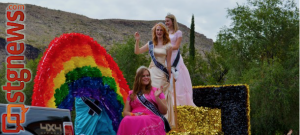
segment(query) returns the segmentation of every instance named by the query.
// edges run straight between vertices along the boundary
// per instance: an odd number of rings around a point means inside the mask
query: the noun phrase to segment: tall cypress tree
[[[192,18],[190,32],[190,40],[189,51],[190,59],[191,57],[193,61],[195,57],[195,45],[194,47],[195,41],[195,32],[194,19],[194,15],[192,15]]]

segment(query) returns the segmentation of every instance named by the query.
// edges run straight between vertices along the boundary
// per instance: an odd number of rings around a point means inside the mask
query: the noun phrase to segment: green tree
[[[192,15],[191,25],[190,32],[190,39],[189,52],[191,59],[194,60],[195,56],[195,45],[194,47],[195,41],[195,30],[194,19],[194,15]]]
[[[203,71],[206,72],[208,74],[207,77],[206,81],[206,85],[219,85],[223,84],[226,78],[225,77],[225,76],[228,71],[228,67],[226,67],[224,59],[219,55],[218,55],[214,49],[213,48],[210,52],[206,52],[204,53],[205,55],[207,66],[208,66],[207,71]]]
[[[135,40],[133,36],[131,36],[126,38],[125,43],[116,43],[109,51],[109,52],[116,62],[123,73],[124,77],[127,81],[130,88],[132,89],[133,83],[137,68],[143,65],[146,66],[148,66],[150,62],[150,57],[146,57],[148,56],[148,53],[141,54],[137,55],[134,53],[134,50]]]
[[[26,98],[24,104],[27,105],[31,105],[31,99],[33,92],[34,78],[36,74],[37,70],[37,66],[42,56],[42,54],[39,54],[38,58],[30,60],[27,60],[25,64],[25,68],[30,70],[31,72],[31,79],[30,81],[25,83],[25,86],[22,92],[24,93]],[[6,76],[6,68],[7,70],[5,63],[2,63],[3,67],[0,70],[0,85],[2,86],[6,84],[7,80],[5,74]],[[3,91],[2,87],[1,86],[0,97],[6,97],[5,93],[7,92]],[[0,98],[0,103],[9,103],[6,100],[6,98]],[[19,84],[17,82],[13,82],[14,86],[15,85]],[[21,70],[17,70],[19,74],[20,71]]]
[[[26,99],[26,100],[24,104],[27,105],[31,105],[32,97],[31,99],[33,92],[34,85],[34,81],[37,71],[37,67],[42,56],[42,52],[41,55],[40,53],[36,59],[27,60],[26,65],[25,65],[27,69],[29,69],[31,72],[31,81],[27,82],[25,88],[23,90],[24,95],[25,93]]]
[[[232,21],[231,27],[224,27],[219,33],[216,41],[214,47],[216,51],[225,61],[222,65],[229,71],[225,76],[225,84],[249,84],[250,88],[251,118],[251,132],[254,134],[282,134],[289,129],[299,130],[299,67],[299,10],[293,1],[289,0],[248,0],[247,4],[243,5],[238,5],[233,9],[228,9],[228,16]]]
[[[0,87],[1,85],[0,95],[1,99],[0,97],[0,103],[7,103],[6,98],[5,100],[6,95],[6,91],[3,91],[3,90],[2,86],[5,85],[6,81],[7,81],[6,76],[6,67],[5,63],[2,63],[0,70]]]

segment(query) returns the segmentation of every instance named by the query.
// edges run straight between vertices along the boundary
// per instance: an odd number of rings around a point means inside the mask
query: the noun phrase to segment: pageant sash
[[[138,95],[137,93],[137,96],[139,100],[145,107],[158,116],[163,120],[164,124],[164,128],[166,132],[166,133],[170,131],[171,129],[170,125],[169,124],[167,119],[161,114],[156,106],[145,98],[144,94],[139,93]]]
[[[176,68],[179,62],[180,56],[180,50],[178,48],[178,52],[174,61],[172,65],[172,67],[175,67]]]
[[[99,115],[101,115],[99,114],[103,111],[102,110],[99,106],[98,107],[99,101],[95,100],[94,102],[89,99],[90,98],[85,97],[81,97],[81,98],[87,106],[89,106],[90,109],[88,113],[93,116],[95,113]]]
[[[149,43],[149,53],[156,67],[163,71],[165,74],[168,81],[169,83],[169,73],[165,66],[157,61],[154,55],[154,51],[152,50],[154,50],[154,46],[152,41],[149,41],[148,45]]]
[[[172,67],[172,72],[174,76],[175,80],[176,78],[177,80],[178,72],[177,68],[176,68],[179,62],[180,56],[180,51],[179,48],[175,59],[173,62],[172,66],[173,68]]]

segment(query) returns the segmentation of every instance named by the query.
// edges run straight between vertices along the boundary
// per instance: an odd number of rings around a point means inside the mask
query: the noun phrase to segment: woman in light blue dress
[[[90,108],[81,98],[77,97],[76,96],[75,103],[76,112],[75,125],[75,134],[78,135],[115,135],[116,133],[113,129],[112,122],[103,107],[99,106],[100,109],[101,107],[101,112],[100,114],[94,113],[93,115],[89,114]],[[94,102],[93,98],[92,100],[91,98],[90,100]]]

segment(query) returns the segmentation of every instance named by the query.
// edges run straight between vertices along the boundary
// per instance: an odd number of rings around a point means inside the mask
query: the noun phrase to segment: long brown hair
[[[171,19],[173,26],[174,33],[179,29],[178,24],[176,18],[173,14],[168,13],[166,17],[164,18],[167,18]]]
[[[156,34],[156,30],[157,26],[160,26],[163,30],[163,45],[165,45],[170,42],[169,34],[164,24],[162,23],[157,23],[152,29],[152,40],[155,46],[156,45],[158,44],[158,40]]]
[[[150,93],[152,85],[151,87],[151,78],[149,84],[145,86],[145,91],[142,91],[142,82],[141,82],[143,75],[144,71],[148,71],[150,76],[150,72],[146,67],[142,66],[144,67],[140,67],[137,72],[135,78],[133,88],[133,92],[130,96],[130,101],[133,101],[137,94],[138,94],[141,90],[143,94],[146,93]]]

